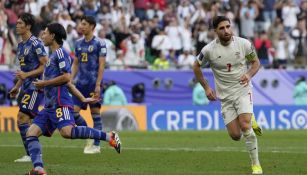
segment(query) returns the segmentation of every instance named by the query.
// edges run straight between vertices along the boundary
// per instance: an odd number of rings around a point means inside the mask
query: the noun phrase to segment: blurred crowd
[[[211,19],[217,15],[225,15],[230,18],[235,35],[249,39],[254,44],[263,67],[280,69],[305,68],[307,61],[307,0],[301,0],[186,0],[0,0],[0,65],[8,65],[12,67],[15,63],[16,58],[15,53],[19,39],[15,32],[15,28],[18,15],[24,12],[29,12],[36,16],[37,22],[33,31],[35,35],[40,36],[42,29],[50,22],[59,22],[66,28],[68,37],[64,46],[73,56],[75,41],[82,37],[80,27],[80,16],[85,15],[95,16],[97,23],[95,31],[96,36],[105,40],[108,49],[107,60],[107,68],[115,70],[124,69],[141,69],[164,70],[177,69],[190,70],[196,56],[204,46],[215,38],[215,34],[210,25]]]

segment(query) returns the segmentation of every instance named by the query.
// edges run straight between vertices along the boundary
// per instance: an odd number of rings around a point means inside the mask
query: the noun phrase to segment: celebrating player
[[[91,16],[84,16],[81,20],[82,32],[84,37],[76,42],[75,52],[76,54],[76,59],[74,59],[72,70],[72,80],[77,76],[75,81],[76,87],[85,97],[91,97],[100,98],[101,88],[101,83],[103,75],[105,63],[106,51],[106,45],[103,41],[93,35],[96,24],[95,18]],[[74,115],[75,121],[78,126],[87,126],[87,125],[83,117],[79,113],[81,109],[86,110],[87,104],[82,102],[75,97],[73,97],[74,105]],[[101,106],[100,102],[95,104],[90,104],[91,115],[93,119],[94,128],[100,130],[102,129],[102,123],[100,115],[100,110]],[[94,144],[90,141],[84,149],[84,154],[91,154],[100,153],[100,140],[94,140]]]
[[[195,61],[193,68],[196,77],[203,87],[209,100],[215,100],[220,99],[222,107],[222,115],[229,134],[232,139],[237,141],[241,139],[242,133],[246,141],[246,147],[251,159],[253,174],[262,174],[262,169],[258,157],[258,152],[257,139],[251,125],[251,121],[253,110],[252,91],[250,81],[252,77],[256,74],[260,67],[259,60],[255,52],[253,45],[247,40],[239,37],[233,36],[230,21],[227,17],[222,16],[218,16],[213,19],[213,27],[218,37],[203,48]],[[209,63],[215,78],[215,86],[217,90],[217,96],[204,77],[200,68]],[[250,68],[248,69],[247,64],[250,63]]]
[[[31,123],[31,119],[37,114],[38,110],[38,106],[40,105],[43,95],[42,91],[36,89],[32,82],[37,79],[40,79],[44,69],[44,65],[47,61],[47,55],[44,49],[43,43],[39,39],[32,35],[31,31],[35,23],[35,19],[33,15],[28,13],[23,13],[25,14],[20,15],[17,21],[16,28],[17,34],[21,37],[22,41],[18,44],[17,51],[17,56],[19,60],[20,68],[16,73],[16,77],[18,78],[18,82],[15,85],[10,92],[10,97],[15,99],[20,87],[23,93],[21,93],[22,97],[21,103],[19,103],[19,110],[17,118],[18,127],[20,131],[20,133],[27,155],[26,155],[14,161],[17,162],[30,162],[31,159],[27,150],[26,141],[26,133]]]
[[[44,79],[32,83],[39,89],[44,88],[45,105],[43,110],[38,113],[28,131],[26,141],[34,168],[30,171],[29,175],[45,175],[47,174],[44,169],[42,158],[42,149],[38,139],[39,135],[51,136],[55,129],[58,129],[60,133],[64,138],[71,139],[97,139],[109,142],[110,146],[114,147],[119,154],[121,150],[121,143],[118,134],[114,132],[107,133],[91,128],[84,126],[75,126],[73,115],[73,101],[71,96],[69,93],[69,87],[71,67],[71,60],[67,52],[62,48],[63,40],[66,39],[66,32],[63,26],[57,23],[53,23],[48,25],[45,30],[42,38],[45,46],[48,46],[52,52],[47,63],[46,62],[44,73]]]

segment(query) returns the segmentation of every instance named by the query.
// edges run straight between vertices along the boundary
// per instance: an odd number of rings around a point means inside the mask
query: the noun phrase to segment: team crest
[[[25,48],[24,53],[24,55],[28,55],[29,51],[29,48]]]
[[[88,51],[91,52],[94,50],[93,44],[92,46],[91,44],[88,48]]]
[[[240,57],[240,52],[235,52],[235,55],[238,60]]]
[[[50,64],[50,60],[49,58],[46,64],[46,66],[47,68]]]

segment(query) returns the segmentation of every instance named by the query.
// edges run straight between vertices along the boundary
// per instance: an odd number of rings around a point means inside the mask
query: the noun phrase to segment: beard
[[[224,41],[222,42],[226,42],[230,41],[233,35],[232,34],[228,34],[227,36],[224,35],[220,37],[220,40]]]

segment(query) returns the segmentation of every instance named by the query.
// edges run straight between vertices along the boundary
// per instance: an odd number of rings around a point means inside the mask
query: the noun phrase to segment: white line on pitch
[[[194,152],[246,152],[246,150],[239,147],[206,147],[200,148],[180,147],[167,148],[159,147],[124,147],[121,149],[125,150],[148,151],[171,151],[175,152],[179,151]],[[295,147],[280,148],[274,147],[267,147],[259,150],[261,151],[259,152],[270,153],[290,153],[288,154],[294,153],[307,154],[307,149]],[[78,149],[83,148],[83,146],[67,145],[43,145],[43,148],[53,148],[74,149]],[[21,145],[16,145],[2,144],[0,147],[6,148],[7,147],[24,147]],[[109,147],[105,147],[102,149],[106,149],[106,148],[110,149]]]

